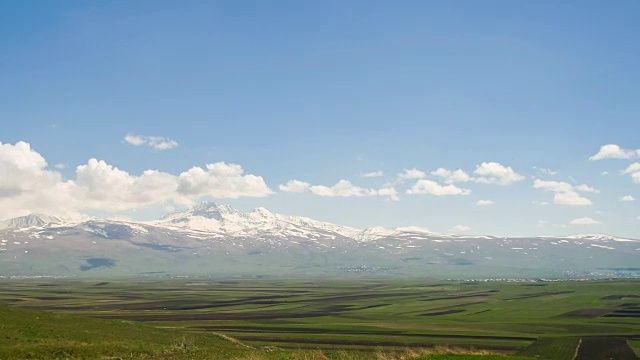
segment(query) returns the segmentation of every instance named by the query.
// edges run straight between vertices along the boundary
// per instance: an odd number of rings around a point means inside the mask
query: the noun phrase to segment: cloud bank
[[[139,175],[133,175],[101,160],[91,159],[85,164],[78,166],[75,171],[75,179],[65,180],[58,171],[49,169],[46,160],[26,142],[19,142],[14,145],[0,143],[0,190],[0,218],[38,212],[62,216],[74,215],[87,210],[117,212],[149,205],[171,202],[189,206],[202,197],[226,198],[253,197],[264,197],[273,193],[260,176],[245,173],[240,165],[221,162],[208,164],[204,167],[194,167],[177,175],[155,170],[148,170]]]

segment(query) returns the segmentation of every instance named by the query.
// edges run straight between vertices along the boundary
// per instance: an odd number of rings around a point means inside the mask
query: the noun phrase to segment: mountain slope
[[[415,227],[393,229],[373,228],[362,230],[321,222],[307,218],[274,214],[261,207],[245,214],[225,205],[204,203],[189,210],[170,214],[157,221],[145,223],[96,219],[73,223],[56,218],[36,215],[8,220],[0,231],[0,275],[27,275],[31,276],[62,275],[91,275],[95,276],[149,274],[203,274],[211,276],[330,276],[359,273],[400,276],[509,278],[516,277],[599,277],[640,275],[640,241],[603,235],[579,235],[560,237],[503,237],[439,234]]]
[[[30,214],[30,215],[14,218],[4,221],[0,221],[0,229],[15,229],[33,227],[38,227],[51,224],[63,223],[62,219],[54,216],[50,216],[41,214]]]

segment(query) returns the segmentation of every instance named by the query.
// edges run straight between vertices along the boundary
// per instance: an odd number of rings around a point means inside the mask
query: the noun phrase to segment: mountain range
[[[98,219],[71,221],[52,216],[33,214],[0,222],[0,276],[121,276],[138,275],[155,276],[278,277],[359,276],[365,275],[378,276],[462,278],[561,278],[640,277],[640,241],[599,234],[552,237],[506,237],[440,234],[416,227],[390,229],[377,227],[362,230],[314,220],[309,218],[274,214],[261,207],[245,214],[228,206],[206,202],[187,210],[171,213],[156,221],[144,222]]]

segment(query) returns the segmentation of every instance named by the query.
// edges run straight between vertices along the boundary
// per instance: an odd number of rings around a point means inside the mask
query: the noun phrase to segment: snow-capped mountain
[[[381,275],[432,277],[573,277],[622,276],[640,277],[640,241],[604,235],[578,235],[558,237],[505,237],[440,234],[416,227],[390,229],[377,227],[361,230],[305,218],[272,213],[261,207],[245,214],[225,205],[204,203],[189,210],[171,213],[157,221],[150,222],[92,219],[73,221],[42,215],[32,215],[0,222],[0,275],[69,275],[202,274],[214,276],[330,276],[366,273]]]
[[[0,229],[14,229],[34,227],[39,227],[52,224],[59,224],[63,222],[63,220],[57,217],[40,214],[30,214],[30,215],[14,218],[4,221],[0,221]]]
[[[272,213],[264,208],[258,208],[248,213],[241,213],[227,205],[218,205],[212,202],[205,202],[198,206],[185,211],[171,213],[153,224],[177,230],[204,232],[219,236],[243,237],[256,236],[270,236],[282,238],[305,236],[315,238],[326,236],[333,237],[339,236],[352,237],[359,233],[359,230],[351,228],[313,220],[308,218],[282,215]]]

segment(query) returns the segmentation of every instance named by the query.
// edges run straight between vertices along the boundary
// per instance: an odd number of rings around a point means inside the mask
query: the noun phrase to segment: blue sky
[[[597,232],[640,238],[640,184],[633,181],[634,168],[622,173],[638,161],[640,118],[639,2],[566,1],[562,2],[452,1],[275,1],[99,1],[5,1],[0,4],[0,140],[4,145],[6,165],[0,165],[0,202],[15,210],[0,214],[4,218],[32,211],[73,211],[146,220],[193,201],[212,198],[246,210],[260,206],[285,214],[302,215],[355,227],[416,225],[442,232],[464,232],[503,235],[588,233]],[[156,182],[138,179],[134,188],[127,188],[148,169],[176,177],[194,167],[204,168],[207,178],[168,197]],[[522,178],[503,185],[473,172],[483,163],[496,163]],[[240,164],[242,176],[206,171],[206,163]],[[36,175],[24,171],[25,152],[39,154],[49,166],[35,166]],[[464,171],[472,179],[463,182],[432,175],[439,168]],[[152,136],[173,140],[178,146],[161,150],[147,144]],[[588,160],[606,144],[615,144],[624,150],[610,152],[601,160]],[[290,193],[279,188],[293,179],[310,184]],[[407,169],[421,170],[425,177],[400,180],[398,174]],[[231,191],[247,184],[249,173],[264,181],[243,192]],[[353,186],[342,192],[313,186],[331,187],[343,179]],[[45,179],[28,187],[19,176]],[[57,189],[54,196],[33,190],[46,186]],[[572,225],[573,220],[586,218],[598,224]],[[105,193],[136,194],[110,198],[95,189],[102,187]],[[167,177],[162,186],[178,186],[178,180]],[[77,167],[86,165],[84,179],[78,178]],[[138,147],[125,141],[127,134],[138,140]],[[30,150],[16,148],[18,141],[29,143]],[[91,158],[104,161],[104,165],[88,166]],[[422,191],[406,192],[422,180]],[[382,177],[362,177],[368,172],[383,172]],[[127,173],[112,178],[114,167]],[[494,204],[478,206],[478,200],[491,200]],[[576,190],[582,184],[599,191]],[[619,201],[626,195],[638,200]]]

